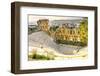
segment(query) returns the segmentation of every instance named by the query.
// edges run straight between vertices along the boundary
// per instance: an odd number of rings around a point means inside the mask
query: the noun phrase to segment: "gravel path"
[[[29,35],[29,46],[33,46],[41,48],[42,46],[42,48],[45,47],[51,48],[60,53],[68,55],[67,54],[69,55],[70,53],[70,55],[75,54],[73,52],[81,48],[82,47],[74,46],[70,45],[58,44],[54,42],[52,37],[51,37],[46,33],[42,31],[38,32],[36,32]]]

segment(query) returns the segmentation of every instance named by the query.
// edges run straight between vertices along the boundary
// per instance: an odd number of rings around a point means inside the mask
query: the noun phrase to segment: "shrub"
[[[32,58],[32,59],[43,60],[54,60],[54,58],[49,56],[40,55],[36,54],[34,54]]]
[[[88,43],[80,42],[71,41],[61,40],[56,40],[56,43],[61,44],[66,44],[78,46],[86,46],[87,44]]]

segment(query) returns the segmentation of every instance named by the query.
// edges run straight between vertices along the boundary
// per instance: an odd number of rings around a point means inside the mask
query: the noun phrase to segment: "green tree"
[[[87,20],[83,20],[80,24],[80,41],[85,45],[87,45],[88,41],[88,21]]]

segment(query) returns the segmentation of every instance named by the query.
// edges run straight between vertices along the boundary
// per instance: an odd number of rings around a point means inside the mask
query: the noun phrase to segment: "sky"
[[[58,20],[82,20],[84,18],[82,17],[73,17],[69,16],[71,17],[67,16],[48,16],[38,15],[34,15],[30,14],[32,15],[28,15],[28,24],[31,25],[36,25],[38,20],[41,19],[49,19],[49,21]]]

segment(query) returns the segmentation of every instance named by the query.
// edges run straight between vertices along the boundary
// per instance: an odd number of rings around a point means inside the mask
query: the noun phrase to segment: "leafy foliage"
[[[36,53],[31,54],[33,55],[29,55],[30,60],[31,59],[44,60],[54,60],[54,56],[55,57],[53,54],[49,54],[48,52],[47,56],[38,54]]]
[[[88,21],[87,20],[83,20],[80,24],[80,41],[86,45],[87,45],[88,39]]]
[[[61,44],[66,44],[78,46],[85,46],[87,45],[83,42],[79,42],[77,41],[78,42],[74,41],[60,40],[56,40],[56,43]]]

